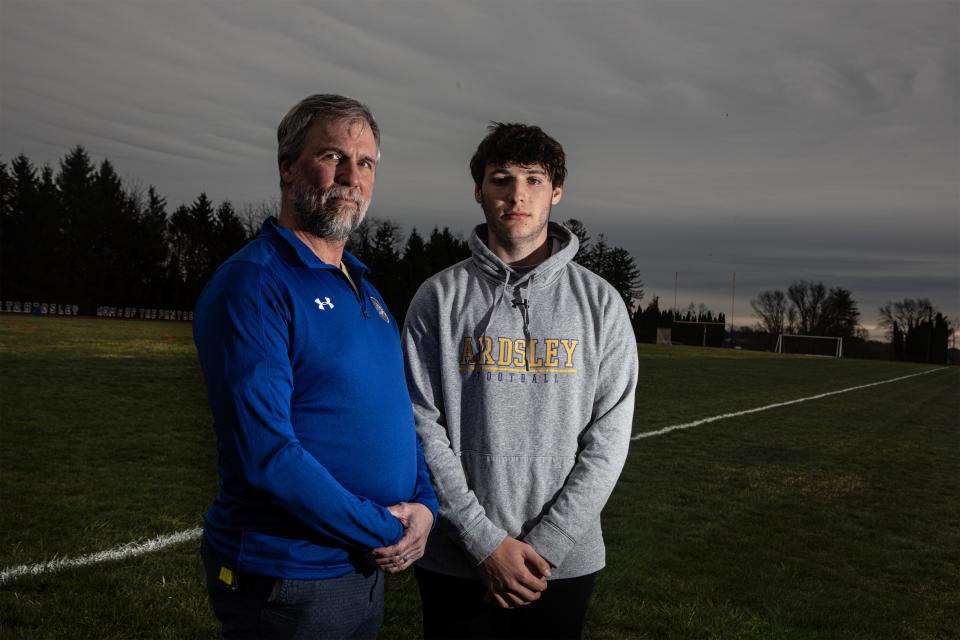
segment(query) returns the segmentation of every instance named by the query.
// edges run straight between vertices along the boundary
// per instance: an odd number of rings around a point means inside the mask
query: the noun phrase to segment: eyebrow
[[[348,157],[349,154],[343,149],[333,146],[330,146],[319,149],[316,155],[322,155],[329,152],[334,152],[343,157]],[[378,162],[378,157],[368,156],[370,155],[364,155],[359,158],[359,161],[366,161],[376,165]]]
[[[547,175],[547,173],[544,169],[537,167],[526,168],[520,165],[514,165],[520,167],[518,172],[522,175]],[[491,171],[491,175],[496,174],[510,174],[510,171],[505,167],[499,167]]]

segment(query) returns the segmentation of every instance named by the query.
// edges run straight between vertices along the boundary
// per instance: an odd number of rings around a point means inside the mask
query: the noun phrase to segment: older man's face
[[[308,133],[305,146],[296,161],[281,169],[281,174],[301,229],[315,236],[334,241],[344,241],[362,220],[372,199],[378,151],[376,140],[368,124],[362,119],[333,121],[319,120],[314,123]]]

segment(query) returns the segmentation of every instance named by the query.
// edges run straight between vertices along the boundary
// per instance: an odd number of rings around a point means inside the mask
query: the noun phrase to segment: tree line
[[[168,216],[166,200],[152,187],[126,186],[108,158],[96,166],[82,147],[77,146],[61,158],[57,172],[47,165],[37,169],[23,153],[7,164],[0,162],[0,289],[3,299],[34,300],[78,304],[81,314],[93,314],[97,306],[141,306],[191,310],[197,295],[216,266],[245,243],[248,237],[241,218],[228,200],[217,206],[202,192],[191,205],[180,205]]]
[[[723,313],[715,314],[703,304],[690,303],[684,311],[659,308],[659,297],[655,296],[643,309],[637,308],[632,317],[633,328],[638,341],[651,343],[668,341],[673,344],[718,347],[723,346],[727,339],[726,318]]]
[[[229,200],[216,205],[202,192],[191,204],[181,204],[169,212],[166,200],[153,186],[126,185],[108,158],[96,165],[80,145],[63,156],[56,170],[49,166],[37,167],[23,154],[0,164],[0,300],[41,300],[52,303],[78,305],[81,314],[93,314],[98,307],[146,307],[190,310],[215,269],[258,233],[264,218],[279,213],[277,204],[246,205],[239,212]],[[347,248],[371,269],[371,277],[399,322],[403,320],[412,295],[427,277],[469,256],[466,240],[446,227],[433,229],[425,238],[415,228],[405,237],[397,223],[371,218],[364,221],[348,241]],[[610,244],[602,234],[594,242],[580,221],[570,220],[566,223],[582,242],[575,260],[610,281],[632,311],[643,297],[643,285],[635,261],[625,249]]]
[[[887,335],[891,340],[895,358],[899,360],[919,362],[946,363],[948,356],[948,342],[953,330],[948,319],[926,298],[905,298],[901,301],[891,301],[879,308],[880,325],[886,329]]]
[[[450,232],[449,228],[435,228],[425,240],[414,227],[404,242],[400,226],[388,220],[367,218],[352,234],[346,247],[371,269],[371,278],[394,315],[402,322],[410,302],[418,287],[427,277],[470,256],[470,251],[465,239]],[[620,247],[610,245],[602,233],[594,242],[581,221],[570,218],[563,223],[579,238],[579,249],[573,260],[603,277],[615,287],[630,310],[634,309],[643,298],[643,285],[639,270],[629,252]]]
[[[218,266],[257,234],[265,217],[279,213],[276,202],[235,208],[229,200],[216,204],[203,192],[190,204],[181,204],[170,212],[165,198],[152,186],[125,184],[108,158],[96,165],[79,145],[62,157],[56,170],[49,166],[37,167],[23,154],[0,164],[0,300],[42,300],[49,303],[77,305],[80,314],[93,314],[98,307],[140,307],[192,310],[200,291]],[[369,217],[352,235],[347,247],[371,269],[371,277],[400,323],[412,297],[425,278],[469,256],[466,240],[446,227],[436,227],[425,237],[414,228],[405,236],[398,223]],[[575,260],[611,282],[629,309],[638,342],[657,342],[658,329],[670,329],[671,342],[719,347],[726,341],[725,316],[692,304],[684,311],[660,309],[657,297],[642,308],[643,282],[633,257],[624,248],[612,245],[602,233],[594,240],[580,220],[570,219],[563,223],[581,240]],[[755,332],[747,331],[747,346],[770,349],[779,333],[833,336],[864,342],[867,334],[859,324],[860,312],[850,290],[800,279],[786,289],[761,291],[750,303],[759,320]],[[950,323],[927,299],[906,299],[880,307],[881,326],[885,327],[894,352],[884,357],[930,362],[946,362]]]
[[[763,291],[749,302],[758,320],[757,329],[766,334],[769,349],[780,334],[839,337],[853,342],[854,354],[862,355],[862,344],[868,337],[867,331],[859,325],[860,311],[851,291],[842,287],[826,287],[823,282],[800,280],[792,283],[785,292],[779,289]],[[880,326],[886,329],[886,337],[891,341],[892,353],[888,351],[884,356],[907,361],[938,363],[946,363],[948,355],[948,340],[952,332],[948,319],[926,299],[905,298],[898,302],[889,302],[879,308]]]
[[[760,327],[774,337],[784,333],[817,336],[833,336],[845,338],[866,338],[866,331],[859,325],[860,313],[851,291],[842,287],[826,287],[823,282],[800,280],[789,285],[786,293],[779,289],[763,291],[750,301],[751,307],[758,318]]]

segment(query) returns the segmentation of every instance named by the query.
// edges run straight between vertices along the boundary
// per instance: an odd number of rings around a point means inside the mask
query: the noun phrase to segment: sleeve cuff
[[[506,532],[498,527],[484,516],[476,525],[461,537],[461,543],[469,557],[473,566],[481,564],[507,536]]]
[[[575,545],[576,541],[548,522],[542,520],[524,537],[523,541],[532,546],[536,552],[551,564],[555,568],[560,566],[563,561]]]

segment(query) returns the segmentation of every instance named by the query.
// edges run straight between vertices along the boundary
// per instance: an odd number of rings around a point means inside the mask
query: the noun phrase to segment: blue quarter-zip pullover
[[[346,251],[342,259],[359,293],[337,266],[323,263],[296,236],[269,219],[257,237],[218,269],[197,301],[193,330],[214,422],[219,456],[220,491],[205,516],[204,531],[207,543],[233,570],[292,579],[321,579],[343,575],[359,567],[367,550],[397,543],[404,528],[385,508],[400,501],[424,503],[436,516],[437,503],[415,431],[397,325],[376,289],[365,279],[367,268]]]

